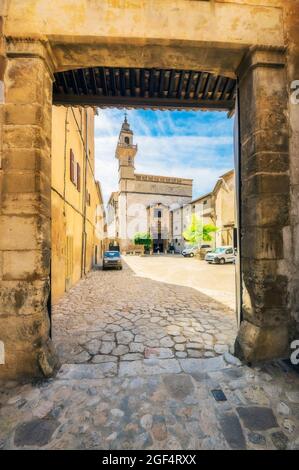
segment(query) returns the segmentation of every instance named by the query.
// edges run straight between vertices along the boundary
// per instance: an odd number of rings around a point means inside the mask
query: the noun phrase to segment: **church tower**
[[[115,157],[119,160],[119,180],[126,179],[135,179],[134,173],[135,169],[134,164],[134,159],[137,152],[137,145],[133,145],[133,133],[127,120],[127,116],[125,113],[125,118],[120,131],[118,143],[116,149]]]

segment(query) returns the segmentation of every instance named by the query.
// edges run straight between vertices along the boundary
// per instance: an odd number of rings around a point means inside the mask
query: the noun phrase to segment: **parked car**
[[[199,252],[199,248],[196,246],[192,246],[194,247],[188,247],[182,250],[182,255],[185,257],[193,257]]]
[[[200,246],[199,251],[200,258],[202,261],[205,257],[205,256],[207,253],[212,251],[212,249],[211,245],[207,244],[204,244]]]
[[[104,251],[103,262],[103,270],[105,270],[109,268],[122,269],[122,263],[121,256],[119,252],[120,251],[106,251],[105,253]]]
[[[223,246],[217,248],[211,252],[207,253],[205,257],[205,260],[209,263],[217,264],[234,263],[236,257],[233,246]]]

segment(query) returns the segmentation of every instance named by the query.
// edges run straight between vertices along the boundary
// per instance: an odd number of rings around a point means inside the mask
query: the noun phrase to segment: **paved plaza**
[[[168,282],[178,276],[173,271],[174,263],[163,281],[153,280],[153,259],[131,257],[125,265],[123,271],[94,271],[76,285],[53,309],[53,336],[62,364],[55,378],[20,384],[11,381],[0,384],[0,449],[152,449],[157,450],[224,449],[299,449],[299,375],[284,362],[278,361],[251,368],[243,364],[227,351],[232,347],[236,332],[234,311],[226,305],[202,293],[200,284],[195,288]],[[196,260],[184,260],[187,273],[197,269]],[[162,257],[156,260],[158,276],[168,259]],[[215,279],[215,290],[220,288],[219,280]]]
[[[129,361],[155,357],[164,359],[194,357],[213,357],[224,353],[233,345],[237,330],[235,314],[231,308],[191,287],[154,280],[146,277],[148,269],[152,270],[153,259],[159,271],[159,265],[169,263],[169,273],[182,270],[181,258],[161,257],[127,257],[122,271],[107,271],[97,270],[89,273],[86,279],[79,282],[53,309],[53,337],[63,363],[95,363]],[[183,258],[186,279],[192,277],[191,267],[201,261]],[[139,275],[143,263],[143,276]],[[138,270],[134,267],[138,261]],[[223,267],[231,269],[232,265]],[[213,285],[217,284],[216,278]]]

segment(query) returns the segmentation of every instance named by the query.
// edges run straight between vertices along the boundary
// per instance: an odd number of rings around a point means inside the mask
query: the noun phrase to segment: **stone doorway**
[[[216,4],[216,10],[224,9],[227,16],[226,28],[219,28],[217,39],[211,35],[215,28],[209,2],[192,2],[192,21],[188,22],[189,15],[181,14],[183,36],[178,35],[173,16],[169,17],[169,2],[165,2],[160,14],[174,27],[161,40],[155,25],[150,20],[145,39],[136,29],[136,38],[132,38],[132,32],[119,23],[124,17],[111,11],[115,30],[123,31],[124,38],[115,38],[99,18],[96,10],[76,23],[76,31],[67,29],[70,22],[63,22],[63,30],[52,22],[56,15],[46,9],[28,11],[29,21],[25,23],[19,18],[5,20],[5,41],[1,46],[1,78],[6,92],[1,120],[3,159],[1,181],[2,187],[1,226],[2,286],[1,337],[5,350],[5,364],[0,366],[0,375],[10,377],[25,375],[51,375],[55,367],[55,357],[49,334],[49,319],[46,306],[49,293],[50,241],[50,132],[53,73],[95,66],[115,66],[206,70],[238,79],[241,161],[239,178],[241,182],[240,203],[242,319],[235,349],[239,357],[249,362],[287,355],[290,341],[295,331],[296,299],[295,290],[298,269],[288,254],[296,234],[293,230],[294,221],[290,219],[290,191],[289,156],[295,154],[295,135],[290,132],[294,119],[293,111],[289,109],[287,78],[293,76],[296,67],[291,67],[286,58],[295,63],[294,51],[288,52],[285,47],[292,39],[283,36],[283,22],[276,7],[261,7],[258,21],[252,5],[242,5],[242,12],[253,27],[235,30],[232,26],[240,15],[240,4]],[[135,25],[144,24],[144,11],[138,10],[135,15],[142,15]],[[107,37],[97,37],[100,23]],[[200,19],[203,13],[209,26],[208,31]],[[281,7],[289,11],[289,2],[282,2]],[[178,8],[185,8],[185,2],[180,1]],[[263,19],[265,26],[261,33],[260,23]],[[39,34],[43,26],[48,31]],[[289,262],[294,267],[290,274]],[[292,185],[296,178],[292,172]],[[96,21],[96,26],[87,22]]]

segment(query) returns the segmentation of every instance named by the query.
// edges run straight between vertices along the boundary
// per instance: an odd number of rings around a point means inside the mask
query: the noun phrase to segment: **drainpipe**
[[[85,147],[83,144],[83,182],[82,186],[83,196],[83,216],[82,239],[82,256],[81,273],[81,277],[84,277],[86,274],[86,244],[87,239],[86,230],[86,195],[87,191],[86,187],[87,181],[87,176],[88,142],[88,112],[86,108],[85,110]],[[81,125],[81,132],[83,130]]]

